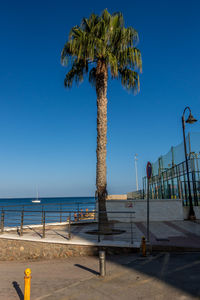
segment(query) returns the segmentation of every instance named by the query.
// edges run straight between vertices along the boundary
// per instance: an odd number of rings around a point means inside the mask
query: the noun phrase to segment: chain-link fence
[[[170,151],[166,155],[160,156],[156,162],[152,164],[153,170],[152,177],[150,181],[150,198],[155,199],[174,199],[176,198],[183,199],[183,205],[189,205],[189,194],[188,187],[186,166],[185,159],[184,147],[183,143],[182,143],[175,147],[171,147]],[[194,205],[200,205],[200,169],[199,171],[200,163],[200,133],[193,133],[187,135],[186,141],[189,171],[189,178],[192,197]],[[147,185],[147,179],[145,176],[143,179],[143,196],[146,197]]]

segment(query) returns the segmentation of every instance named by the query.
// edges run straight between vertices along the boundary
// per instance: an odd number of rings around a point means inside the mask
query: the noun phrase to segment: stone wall
[[[93,255],[97,254],[99,248],[94,246],[93,247],[89,246],[71,245],[64,244],[46,243],[42,242],[24,241],[9,239],[0,238],[0,260],[22,260],[45,259],[64,258],[72,256],[76,256]]]
[[[72,245],[53,243],[41,242],[14,240],[15,239],[0,238],[0,261],[22,261],[43,259],[47,259],[66,258],[74,256],[91,256],[98,255],[99,250],[105,250],[107,254],[113,254],[133,252],[137,252],[139,250],[135,248],[117,247],[107,247],[92,245]]]

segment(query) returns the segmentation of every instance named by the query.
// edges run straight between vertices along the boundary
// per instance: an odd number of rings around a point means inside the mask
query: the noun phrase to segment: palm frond
[[[83,18],[80,26],[75,26],[71,29],[67,43],[65,44],[61,54],[61,61],[63,65],[71,65],[71,69],[67,74],[65,80],[65,86],[70,87],[73,81],[82,81],[84,76],[87,72],[85,67],[89,62],[94,65],[89,74],[89,81],[94,85],[96,84],[95,77],[95,69],[98,61],[104,61],[108,70],[110,71],[112,78],[121,78],[122,83],[128,90],[133,88],[139,90],[139,77],[138,73],[142,71],[142,60],[140,51],[136,46],[139,40],[137,31],[133,28],[124,26],[124,22],[123,15],[119,12],[110,14],[106,8],[100,16],[93,14],[91,14],[89,18]]]
[[[118,60],[116,56],[110,51],[108,50],[110,49],[107,49],[106,58],[107,65],[111,66],[110,67],[110,70],[112,78],[114,78],[118,76]]]
[[[139,49],[133,47],[129,47],[125,49],[120,51],[117,53],[117,57],[120,68],[127,67],[129,67],[135,69],[135,70],[139,70],[139,72],[142,72],[142,63],[141,54],[139,50]]]
[[[78,85],[83,81],[84,73],[85,75],[88,71],[88,62],[83,60],[78,60],[80,61],[75,61],[72,66],[71,70],[67,73],[65,79],[64,78],[64,83],[65,87],[71,88],[74,81]]]
[[[125,68],[121,70],[119,70],[119,79],[121,79],[121,82],[122,84],[126,89],[135,93],[140,91],[140,85],[139,74],[136,72],[132,70]]]
[[[96,87],[96,68],[94,67],[90,70],[89,75],[89,81],[93,87]]]

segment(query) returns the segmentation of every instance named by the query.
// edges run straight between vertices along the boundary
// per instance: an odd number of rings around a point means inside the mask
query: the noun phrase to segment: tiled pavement
[[[87,232],[97,228],[97,224],[93,223],[89,224],[73,224],[71,227],[71,239],[69,239],[68,230],[68,225],[63,225],[47,228],[45,240],[41,238],[42,234],[42,228],[37,226],[29,226],[29,229],[24,230],[23,236],[18,236],[16,229],[5,233],[0,236],[0,238],[6,238],[27,240],[36,241],[70,244],[80,244],[85,245],[98,244],[98,236],[93,234],[88,234]],[[200,248],[200,223],[191,221],[175,221],[171,222],[167,221],[165,222],[150,222],[150,241],[153,246],[170,246],[192,248]],[[123,222],[125,223],[117,223],[113,224],[113,229],[119,229],[124,231],[124,233],[112,235],[101,235],[100,240],[100,244],[134,247],[139,247],[142,236],[146,236],[146,223],[142,222],[136,222],[132,224]]]
[[[38,300],[116,300],[194,300],[200,299],[199,273],[200,261],[199,252],[189,253],[175,253],[161,252],[146,257],[142,257],[137,253],[130,253],[122,255],[106,255],[106,276],[103,278],[99,277],[99,266],[98,257],[91,256],[79,257],[72,257],[64,259],[31,261],[19,262],[20,261],[0,262],[0,300],[15,300],[24,299],[24,271],[28,266],[31,270],[32,275],[31,284],[31,300]]]

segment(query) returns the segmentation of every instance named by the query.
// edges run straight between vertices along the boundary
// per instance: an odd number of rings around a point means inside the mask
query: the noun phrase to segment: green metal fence
[[[189,203],[189,199],[187,176],[183,142],[181,144],[175,147],[171,147],[170,151],[165,155],[160,157],[156,162],[152,164],[153,170],[153,175],[150,181],[150,198],[153,199],[177,199],[175,198],[183,199],[183,204],[187,206]],[[195,205],[200,205],[200,151],[200,133],[194,133],[192,134],[188,135],[186,139],[188,156],[189,174],[189,178],[193,203]],[[143,197],[146,198],[147,184],[147,179],[145,176],[143,179]]]

